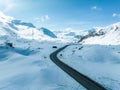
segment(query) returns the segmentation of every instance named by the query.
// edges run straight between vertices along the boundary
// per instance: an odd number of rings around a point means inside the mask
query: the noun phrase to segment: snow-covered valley
[[[120,77],[119,79],[120,71],[120,46],[118,45],[109,46],[105,45],[72,45],[68,47],[60,53],[59,54],[58,56],[62,61],[76,69],[76,70],[89,77],[98,82],[108,89],[109,90],[119,90],[120,86]],[[62,57],[61,55],[62,53]]]
[[[49,57],[50,54],[59,48],[65,45],[75,43],[79,41],[81,41],[75,45],[71,45],[68,47],[58,55],[59,59],[61,60],[70,66],[89,77],[98,82],[109,90],[119,90],[120,86],[120,77],[119,79],[120,73],[120,69],[119,71],[120,65],[120,22],[117,23],[106,27],[96,28],[86,31],[51,31],[50,30],[43,27],[42,28],[38,28],[31,23],[27,23],[9,16],[4,15],[1,11],[0,14],[0,90],[85,90],[85,88],[84,88],[52,62]]]
[[[58,48],[64,45],[64,44],[55,43],[49,42],[50,43],[42,42],[38,44],[40,45],[35,44],[34,43],[35,47],[28,49],[23,49],[12,48],[5,46],[1,46],[0,49],[0,54],[1,52],[0,59],[1,57],[0,64],[0,90],[64,90],[68,89],[69,90],[71,89],[75,90],[79,88],[81,88],[77,82],[72,79],[65,73],[54,64],[49,58],[49,54],[56,50],[52,48],[53,45],[57,45],[58,47]]]

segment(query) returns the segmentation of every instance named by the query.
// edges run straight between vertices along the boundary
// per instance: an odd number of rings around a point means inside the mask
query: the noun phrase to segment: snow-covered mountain
[[[32,23],[24,22],[20,20],[18,20],[12,17],[4,15],[1,11],[0,14],[0,38],[13,38],[11,39],[20,38],[28,39],[33,40],[31,39],[40,40],[48,40],[52,38],[55,38],[55,35],[49,30],[44,28],[44,30],[42,29],[37,29]]]
[[[120,44],[120,22],[113,24],[106,27],[97,27],[93,29],[88,31],[89,32],[88,35],[84,36],[82,40],[79,40],[82,42],[86,44],[97,44],[108,45],[112,45],[110,44],[115,45],[116,45]]]
[[[39,29],[31,23],[21,21],[9,16],[4,15],[1,11],[0,14],[0,37],[1,41],[4,40],[10,41],[11,40],[23,38],[22,39],[36,40],[40,41],[41,40],[52,40],[54,39],[59,41],[68,42],[78,42],[78,41],[85,44],[102,44],[107,45],[112,44],[117,45],[115,44],[120,44],[120,22],[116,23],[106,27],[98,27],[85,31],[80,30],[78,31],[74,30],[58,31],[53,32],[48,29],[47,29],[43,27]]]
[[[84,30],[77,30],[79,31],[73,30],[57,31],[54,32],[60,40],[61,39],[62,39],[69,42],[74,41],[74,42],[78,42],[86,44],[97,44],[108,45],[112,44],[113,45],[120,44],[120,22],[104,27],[96,27],[88,30],[82,31]]]
[[[38,29],[31,23],[24,22],[20,20],[18,20],[12,17],[4,15],[1,11],[0,14],[0,90],[87,90],[83,88],[83,87],[70,77],[63,71],[59,68],[50,60],[49,56],[52,52],[58,50],[52,46],[56,46],[58,48],[62,47],[62,46],[66,45],[66,42],[75,42],[82,41],[79,43],[84,43],[82,44],[72,44],[66,48],[58,54],[58,58],[70,66],[74,68],[80,72],[98,82],[109,90],[119,90],[120,88],[120,73],[119,75],[120,69],[120,44],[120,22],[106,27],[98,27],[91,29],[87,31],[77,31],[73,30],[59,31],[51,32],[49,29],[43,28]],[[103,45],[98,45],[98,44],[102,44]]]
[[[3,90],[29,90],[27,89],[34,90],[61,90],[59,89],[66,90],[70,90],[71,88],[75,90],[76,89],[81,88],[79,84],[69,77],[64,73],[51,61],[49,57],[50,53],[51,53],[57,49],[51,48],[55,45],[58,49],[67,43],[57,42],[56,39],[56,35],[49,30],[44,28],[38,29],[31,23],[27,23],[20,20],[16,20],[15,18],[7,16],[0,12],[0,89]],[[52,40],[53,38],[53,42]]]

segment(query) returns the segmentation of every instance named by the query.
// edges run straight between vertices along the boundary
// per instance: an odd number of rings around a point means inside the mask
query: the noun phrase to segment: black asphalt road
[[[70,45],[67,45],[57,50],[51,54],[50,55],[50,59],[59,67],[70,76],[74,79],[81,85],[83,85],[86,89],[91,90],[107,90],[105,88],[96,82],[84,75],[77,71],[73,68],[66,64],[60,60],[58,59],[57,54],[64,49]]]

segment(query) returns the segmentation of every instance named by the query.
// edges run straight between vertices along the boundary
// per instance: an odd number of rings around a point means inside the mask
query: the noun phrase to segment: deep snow
[[[120,77],[119,79],[120,73],[120,69],[119,71],[120,65],[120,30],[120,22],[117,23],[106,27],[98,27],[85,31],[76,31],[72,30],[60,31],[55,31],[53,32],[45,28],[38,29],[38,28],[31,23],[22,21],[9,16],[4,15],[1,11],[0,14],[0,90],[86,90],[68,75],[59,68],[51,61],[49,57],[50,53],[67,44],[71,44],[77,42],[80,40],[82,41],[77,45],[72,45],[66,48],[64,51],[60,52],[60,55],[62,52],[62,56],[58,55],[59,58],[64,62],[68,64],[76,69],[82,73],[88,76],[94,80],[98,82],[104,86],[109,90],[119,90],[120,86]],[[9,47],[8,43],[12,43],[13,47]],[[57,46],[57,49],[53,48],[53,46]]]
[[[68,47],[65,50],[60,53],[59,54],[58,56],[62,61],[71,66],[80,72],[89,77],[98,82],[109,90],[119,90],[120,88],[120,68],[120,46],[118,45],[106,46],[108,45],[72,45]],[[61,53],[62,55],[62,56],[60,55]]]
[[[5,46],[0,46],[0,54],[1,52],[0,59],[0,90],[78,90],[76,89],[81,90],[82,87],[75,81],[69,76],[55,65],[49,58],[49,54],[56,50],[57,49],[52,48],[53,45],[57,45],[58,48],[64,45],[64,43],[46,42],[34,42],[34,44],[32,43],[30,47],[25,49],[21,49],[17,47],[11,48],[13,47]]]

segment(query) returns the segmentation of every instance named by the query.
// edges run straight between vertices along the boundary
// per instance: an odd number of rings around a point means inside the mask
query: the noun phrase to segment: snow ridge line
[[[65,63],[60,60],[59,59],[57,56],[57,54],[67,47],[71,45],[65,45],[65,46],[61,48],[50,54],[50,58],[52,61],[54,63],[65,72],[79,83],[79,84],[84,86],[87,90],[107,90],[105,88],[95,81],[94,81],[88,77],[82,74],[76,70]]]

